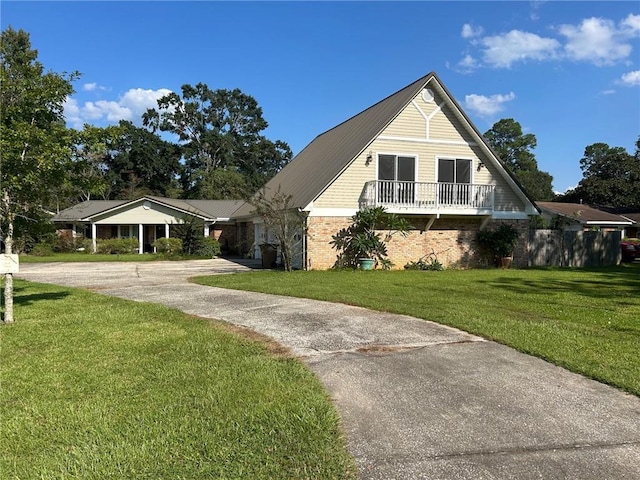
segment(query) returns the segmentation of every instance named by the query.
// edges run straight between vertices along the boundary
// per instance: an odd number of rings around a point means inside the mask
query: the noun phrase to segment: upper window
[[[443,183],[458,183],[467,184],[471,183],[471,160],[467,159],[438,159],[438,182]]]
[[[415,182],[415,157],[407,156],[390,155],[386,154],[380,154],[378,157],[378,180],[406,181]]]

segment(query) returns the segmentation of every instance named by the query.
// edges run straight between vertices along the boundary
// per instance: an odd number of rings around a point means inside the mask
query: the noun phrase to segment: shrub
[[[387,213],[383,207],[375,207],[359,210],[352,218],[352,223],[348,228],[342,229],[335,235],[332,236],[331,246],[339,251],[338,258],[334,266],[336,268],[346,267],[357,268],[359,258],[365,258],[377,260],[386,270],[394,266],[387,256],[387,250],[386,243],[390,241],[394,234],[399,233],[403,236],[407,235],[410,225],[406,219],[400,218],[393,214]],[[383,238],[379,230],[388,230]]]
[[[30,253],[35,256],[49,256],[53,254],[53,250],[52,246],[46,243],[39,243],[35,245],[34,246]]]
[[[219,255],[221,251],[221,247],[219,241],[213,238],[209,237],[202,237],[200,244],[198,247],[196,254],[208,257],[213,258]]]
[[[404,266],[404,269],[409,270],[438,271],[444,270],[444,266],[437,258],[435,251],[424,256],[417,261],[412,261],[408,263]]]
[[[170,238],[164,237],[156,240],[153,245],[157,252],[161,254],[173,255],[178,254],[182,252],[182,240],[178,238]]]
[[[97,239],[97,253],[112,254],[125,254],[136,253],[138,252],[139,244],[138,239],[134,237],[135,238],[119,238],[101,239]]]
[[[478,242],[488,253],[492,255],[494,259],[511,256],[515,247],[518,238],[520,234],[516,228],[508,224],[502,224],[493,230],[481,230],[478,234]]]

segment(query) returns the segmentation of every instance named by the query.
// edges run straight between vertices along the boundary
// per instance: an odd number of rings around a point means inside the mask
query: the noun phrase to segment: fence
[[[601,231],[577,231],[531,230],[529,241],[529,266],[552,266],[585,267],[616,265],[621,261],[621,251],[620,247],[621,235],[620,231],[605,232]]]

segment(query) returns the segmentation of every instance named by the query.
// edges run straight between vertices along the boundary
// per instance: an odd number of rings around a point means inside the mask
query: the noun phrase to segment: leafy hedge
[[[119,238],[101,239],[97,239],[97,253],[112,254],[123,254],[138,253],[139,245],[138,239],[134,237],[135,238]]]

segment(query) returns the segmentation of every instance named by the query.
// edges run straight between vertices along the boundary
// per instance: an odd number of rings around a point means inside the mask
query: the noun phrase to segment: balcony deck
[[[412,182],[378,180],[366,182],[360,202],[362,207],[372,207],[381,206],[391,213],[418,214],[450,214],[473,215],[487,215],[492,213],[494,209],[494,200],[495,186],[482,184],[467,184],[424,182]]]

